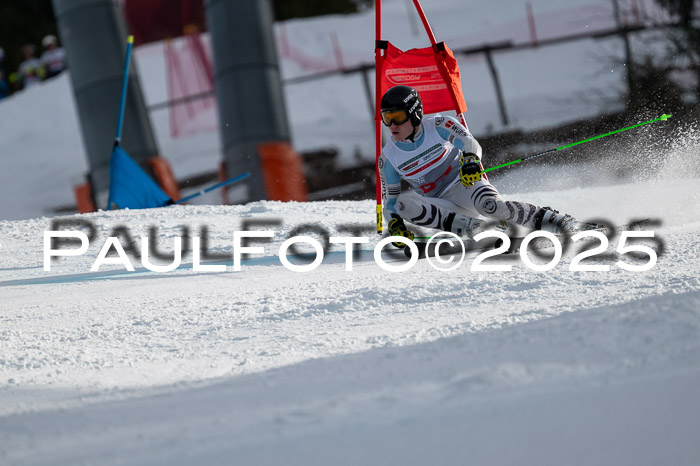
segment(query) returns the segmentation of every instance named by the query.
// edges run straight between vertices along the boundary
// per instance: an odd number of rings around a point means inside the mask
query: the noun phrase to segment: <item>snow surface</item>
[[[42,270],[43,231],[50,228],[51,218],[0,222],[0,464],[466,464],[698,464],[700,409],[696,388],[700,380],[700,180],[674,175],[698,173],[696,132],[667,156],[666,168],[639,182],[509,194],[508,198],[553,205],[582,219],[604,217],[617,224],[646,217],[662,222],[654,228],[660,261],[648,272],[625,272],[609,258],[610,272],[569,272],[572,251],[552,271],[540,273],[527,269],[515,256],[511,272],[470,272],[473,253],[453,272],[440,272],[421,260],[408,273],[383,272],[367,252],[346,272],[343,251],[335,247],[316,271],[294,274],[280,264],[276,249],[295,226],[311,222],[339,236],[341,225],[372,226],[373,201],[295,203],[259,202],[241,206],[176,206],[154,210],[103,212],[73,217],[92,221],[98,237],[84,256],[59,259],[48,273]],[[155,225],[162,250],[172,250],[173,239],[186,224],[194,233],[207,224],[212,253],[231,254],[233,232],[245,221],[278,220],[275,239],[236,272],[194,272],[189,264],[171,273],[148,273],[135,259],[136,273],[112,264],[92,273],[90,267],[111,230],[123,224],[135,239]],[[551,176],[586,178],[600,168],[595,163],[576,167],[549,168]],[[386,261],[399,261],[400,255],[386,251]],[[378,239],[370,233],[369,251]]]

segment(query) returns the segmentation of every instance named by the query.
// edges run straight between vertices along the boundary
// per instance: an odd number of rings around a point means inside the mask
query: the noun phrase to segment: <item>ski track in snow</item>
[[[372,260],[357,261],[352,272],[345,271],[341,253],[311,273],[292,273],[275,259],[277,247],[297,224],[316,223],[337,236],[340,224],[368,225],[373,201],[300,203],[259,202],[241,206],[192,206],[143,211],[103,212],[76,217],[94,221],[99,235],[85,256],[59,259],[49,273],[42,270],[42,234],[52,219],[0,221],[0,464],[154,464],[228,463],[234,457],[246,464],[271,464],[283,458],[291,464],[461,464],[466,457],[482,464],[510,464],[525,454],[534,464],[655,463],[691,464],[700,453],[691,433],[699,431],[700,408],[694,394],[700,377],[700,241],[699,180],[692,180],[646,183],[512,195],[513,199],[552,204],[581,218],[604,217],[619,223],[649,217],[663,223],[654,229],[665,250],[652,270],[636,274],[612,265],[610,272],[569,272],[570,253],[551,272],[537,273],[510,257],[512,272],[470,272],[471,256],[454,272],[439,272],[420,260],[411,271],[397,274],[381,270]],[[247,219],[281,219],[274,241],[266,246],[264,262],[244,262],[242,272],[197,273],[186,268],[169,273],[128,273],[113,265],[116,274],[90,274],[89,269],[111,229],[125,224],[135,239],[156,225],[163,250],[172,250],[172,239],[187,224],[193,232],[208,224],[211,253],[231,253],[233,232]],[[512,449],[504,450],[487,433],[511,435]],[[92,279],[40,282],[77,274]]]

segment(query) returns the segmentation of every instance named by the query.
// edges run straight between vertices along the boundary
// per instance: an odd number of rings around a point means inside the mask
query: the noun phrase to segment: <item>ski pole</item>
[[[134,39],[132,34],[127,37],[127,46],[125,56],[125,60],[122,83],[118,120],[114,143],[113,146],[113,150],[120,145],[125,109],[128,86],[128,77],[132,48]],[[111,194],[108,197],[107,210],[111,210],[112,201]]]
[[[648,121],[613,131],[576,142],[535,154],[519,159],[489,168],[483,171],[486,172],[498,169],[507,166],[512,165],[542,156],[551,153],[598,139],[645,125],[659,121],[664,121],[670,118],[672,115],[663,114],[661,117]]]
[[[132,48],[134,39],[133,35],[129,35],[127,41],[127,45],[124,69],[120,102],[118,124],[115,139],[115,145],[120,144],[123,123],[125,106],[127,94],[129,68]]]
[[[190,200],[204,194],[242,180],[250,176],[249,172],[237,176],[225,181],[216,184],[206,189],[202,190],[197,193],[188,196],[173,203],[174,204],[180,204]]]

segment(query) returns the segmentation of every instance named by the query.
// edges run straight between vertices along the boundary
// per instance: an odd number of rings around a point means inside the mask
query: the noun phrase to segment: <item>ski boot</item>
[[[554,234],[574,233],[575,232],[590,229],[580,227],[587,224],[581,224],[574,218],[567,214],[561,214],[556,210],[549,207],[542,207],[535,217],[535,229],[540,230],[547,231]]]
[[[483,220],[470,217],[461,214],[457,214],[453,212],[447,216],[442,226],[443,231],[454,233],[461,237],[473,238],[476,235],[484,231],[495,230],[506,232],[509,228],[508,223],[502,220],[492,219]]]

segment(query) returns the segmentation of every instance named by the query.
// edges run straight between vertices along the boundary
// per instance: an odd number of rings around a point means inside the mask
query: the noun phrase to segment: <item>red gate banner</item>
[[[383,55],[379,57],[380,75],[380,89],[379,95],[383,95],[390,88],[397,85],[405,85],[415,88],[420,94],[423,104],[425,114],[454,110],[459,114],[466,112],[467,108],[461,87],[460,74],[457,62],[451,50],[443,43],[420,49],[412,49],[404,52],[387,42],[387,47]],[[441,50],[437,51],[438,46]]]

